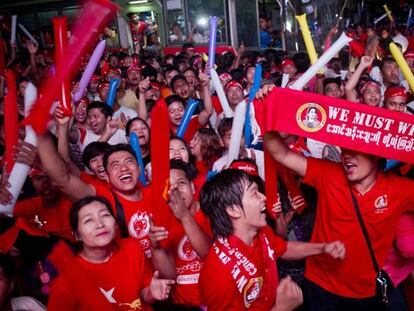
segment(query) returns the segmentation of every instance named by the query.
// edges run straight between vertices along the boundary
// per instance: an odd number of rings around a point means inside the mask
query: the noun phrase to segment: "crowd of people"
[[[311,65],[307,53],[277,50],[248,51],[242,46],[236,51],[215,55],[216,71],[233,117],[227,113],[211,80],[209,67],[193,45],[186,43],[177,55],[159,55],[143,48],[145,28],[132,14],[134,53],[106,51],[79,102],[73,101],[71,116],[58,100],[54,105],[47,132],[38,135],[36,146],[24,141],[25,131],[21,128],[18,145],[14,148],[15,161],[31,166],[26,182],[13,209],[13,216],[0,216],[0,310],[58,310],[295,310],[407,310],[414,307],[414,199],[411,194],[413,170],[411,164],[403,164],[389,172],[384,171],[384,158],[284,133],[264,131],[263,106],[275,87],[290,87]],[[384,23],[379,25],[350,25],[346,30],[356,44],[345,48],[301,90],[406,114],[414,113],[414,96],[389,50],[389,42],[396,42],[414,74],[414,29]],[[29,41],[19,46],[7,44],[6,68],[16,74],[19,119],[24,119],[25,90],[31,84],[38,87],[55,72],[52,52]],[[230,155],[234,114],[239,105],[246,105],[252,91],[257,63],[262,67],[261,85],[251,106],[252,144],[241,139],[238,155],[233,161]],[[161,194],[153,188],[158,152],[154,128],[167,128],[169,132],[169,178]],[[279,164],[277,184],[273,190],[279,196],[270,213],[266,208],[265,177],[265,155],[263,149]],[[4,98],[8,88],[0,72],[0,145],[2,154],[6,153]],[[389,274],[393,288],[387,305],[381,294],[376,293],[377,269]],[[6,204],[13,199],[3,156],[0,190],[0,204]],[[320,127],[317,112],[309,108],[303,121],[307,128]],[[79,91],[79,80],[89,59],[84,59],[72,84],[72,95]],[[152,118],[156,109],[168,114],[168,124],[157,124]],[[337,36],[338,26],[329,31],[323,48],[328,49]],[[271,39],[264,19],[259,23],[264,44]],[[360,210],[372,246],[367,244],[356,210]],[[131,146],[134,136],[139,140],[139,157]],[[189,105],[195,107],[192,115],[187,114]],[[113,89],[113,80],[118,80],[117,88]],[[375,254],[375,266],[370,249]]]

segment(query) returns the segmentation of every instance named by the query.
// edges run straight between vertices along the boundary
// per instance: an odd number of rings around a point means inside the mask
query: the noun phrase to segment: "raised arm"
[[[148,121],[148,112],[146,106],[146,98],[145,93],[148,88],[150,84],[149,77],[145,79],[141,80],[138,86],[138,90],[139,94],[138,97],[139,101],[137,109],[138,118],[139,117],[147,121]]]
[[[347,82],[345,86],[345,93],[346,99],[350,101],[356,102],[358,101],[357,96],[357,92],[355,89],[361,76],[365,69],[367,69],[372,63],[373,59],[368,56],[363,56],[360,61],[360,63],[351,77]]]
[[[286,145],[282,139],[279,133],[275,131],[269,131],[264,134],[264,141],[265,147],[270,153],[273,158],[280,163],[288,168],[292,170],[302,177],[305,175],[307,166],[307,159],[302,155],[296,153],[290,150]]]
[[[203,126],[207,124],[210,117],[213,112],[213,108],[211,96],[210,91],[209,79],[207,75],[205,73],[201,72],[199,75],[200,84],[201,90],[201,96],[203,99],[204,103],[204,107],[203,111],[201,111],[198,117],[199,123]]]
[[[296,260],[305,258],[309,256],[317,255],[322,254],[327,254],[336,259],[341,259],[341,260],[345,258],[345,247],[343,243],[339,241],[336,241],[328,243],[311,243],[295,241],[288,241],[287,244],[287,249],[285,253],[281,257],[282,259],[289,260]]]
[[[39,156],[46,172],[55,184],[66,194],[74,200],[78,200],[88,196],[96,194],[95,188],[92,186],[84,182],[78,177],[70,173],[66,164],[62,158],[60,157],[52,140],[51,134],[48,133],[43,135],[38,135],[38,144]]]
[[[179,192],[177,185],[172,185],[170,189],[169,194],[170,200],[169,205],[174,215],[177,219],[182,225],[187,236],[192,246],[199,256],[203,259],[207,256],[210,246],[212,243],[209,237],[199,225],[191,214],[189,210],[186,206]]]

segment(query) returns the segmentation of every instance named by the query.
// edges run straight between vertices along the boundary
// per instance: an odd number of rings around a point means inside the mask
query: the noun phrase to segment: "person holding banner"
[[[222,311],[235,311],[252,309],[257,310],[293,310],[302,303],[302,294],[300,288],[288,277],[279,283],[277,275],[276,259],[280,257],[289,260],[304,258],[308,256],[315,257],[323,257],[339,263],[346,258],[344,244],[339,241],[321,243],[285,242],[268,228],[266,222],[265,203],[266,197],[260,192],[255,178],[239,169],[228,169],[217,174],[205,184],[200,194],[201,209],[209,218],[215,241],[204,263],[200,276],[199,282],[202,301],[209,310]],[[219,276],[221,281],[216,281]]]
[[[370,239],[373,245],[373,250],[380,268],[384,265],[384,261],[391,246],[398,221],[402,213],[407,210],[414,210],[414,198],[411,193],[414,182],[410,180],[381,172],[382,162],[378,157],[347,149],[342,149],[341,163],[337,163],[305,157],[292,151],[286,146],[278,133],[273,130],[264,134],[264,144],[274,159],[303,177],[303,182],[316,188],[318,192],[318,204],[311,242],[319,242],[339,238],[343,239],[347,252],[346,258],[340,263],[327,258],[317,257],[308,258],[305,272],[306,284],[304,290],[306,310],[386,310],[379,296],[375,296],[375,287],[376,273],[352,203],[351,194],[356,197],[358,204],[361,208]]]

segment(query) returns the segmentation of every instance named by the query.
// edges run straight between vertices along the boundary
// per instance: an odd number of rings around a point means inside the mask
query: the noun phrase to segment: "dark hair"
[[[147,122],[143,119],[139,117],[135,117],[129,120],[128,121],[125,128],[126,136],[129,136],[130,134],[130,130],[133,122],[137,121],[141,121],[146,127],[148,130],[149,132],[150,130],[150,129]]]
[[[298,73],[302,73],[306,71],[310,66],[310,61],[309,57],[307,53],[301,52],[302,53],[297,53],[293,56],[293,60]]]
[[[192,71],[197,79],[198,75],[198,71],[194,68],[190,66],[189,68],[188,66],[185,70],[184,69],[182,73],[184,76],[184,73],[188,71]]]
[[[226,237],[233,234],[234,228],[230,217],[227,212],[227,208],[231,208],[235,206],[239,207],[244,210],[242,201],[245,187],[250,185],[254,182],[249,174],[247,174],[240,170],[234,169],[226,169],[217,174],[205,183],[202,188],[200,194],[200,203],[201,209],[209,218],[213,233],[215,238],[222,237]]]
[[[192,163],[190,164],[195,165],[195,157],[192,155],[190,146],[189,145],[185,140],[177,136],[172,136],[170,137],[170,141],[173,140],[177,140],[181,141],[184,145],[186,149],[189,156],[189,163]],[[198,175],[198,172],[197,173]]]
[[[73,234],[78,234],[78,233],[79,211],[86,205],[87,205],[93,202],[99,202],[103,204],[108,210],[111,214],[111,215],[115,217],[114,214],[111,204],[107,199],[101,196],[88,196],[74,203],[71,208],[69,212],[69,219],[71,227]]]
[[[10,282],[12,281],[16,273],[16,268],[13,262],[13,261],[12,257],[8,254],[1,254],[0,257],[0,269],[2,266],[6,279]]]
[[[166,101],[167,106],[169,106],[173,103],[178,101],[179,102],[183,104],[185,108],[185,101],[180,96],[176,95],[171,95],[165,98],[165,103]]]
[[[390,63],[396,63],[396,62],[393,57],[389,56],[385,57],[384,57],[381,62],[380,65],[380,69],[382,70],[385,65],[385,64]]]
[[[163,74],[165,79],[167,75],[170,72],[175,70],[175,72],[176,70],[178,74],[179,73],[179,69],[176,67],[172,65],[167,65],[164,67]]]
[[[104,117],[109,117],[113,115],[113,111],[112,108],[107,105],[103,102],[97,101],[92,101],[87,107],[87,115],[91,109],[100,109],[100,111],[106,116]]]
[[[103,165],[106,171],[107,169],[107,168],[109,156],[116,152],[123,151],[125,151],[133,155],[133,156],[136,161],[136,156],[134,152],[130,146],[126,144],[115,144],[117,145],[112,145],[105,150],[104,152],[103,161]]]
[[[111,146],[106,142],[101,142],[95,141],[97,142],[91,142],[91,143],[87,145],[82,154],[82,163],[89,169],[90,169],[89,162],[95,157],[100,155],[104,153],[106,149],[107,149]]]
[[[222,139],[226,133],[230,130],[232,129],[233,119],[234,118],[223,118],[219,123],[217,130],[218,134]]]
[[[196,167],[191,163],[186,163],[183,161],[179,159],[171,159],[170,162],[170,170],[173,169],[175,169],[180,170],[184,172],[186,177],[189,181],[193,181],[195,177],[196,177],[198,173]]]
[[[143,80],[149,77],[151,82],[152,82],[156,81],[158,73],[156,69],[153,67],[149,65],[148,65],[144,67],[141,72],[142,78]]]
[[[185,81],[185,83],[187,83],[188,85],[188,83],[184,75],[183,74],[179,74],[175,76],[171,79],[170,86],[171,88],[174,92],[174,85],[176,81],[181,80]]]
[[[325,78],[323,81],[323,86],[324,90],[325,88],[328,84],[334,83],[338,85],[340,88],[341,84],[341,79],[339,78]]]

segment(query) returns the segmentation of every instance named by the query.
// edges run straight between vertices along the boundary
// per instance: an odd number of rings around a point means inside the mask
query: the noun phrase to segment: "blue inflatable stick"
[[[135,132],[130,133],[130,145],[134,152],[136,156],[138,164],[140,168],[140,174],[139,179],[142,185],[145,187],[147,186],[145,174],[145,171],[143,162],[142,155],[140,147],[139,140]]]

